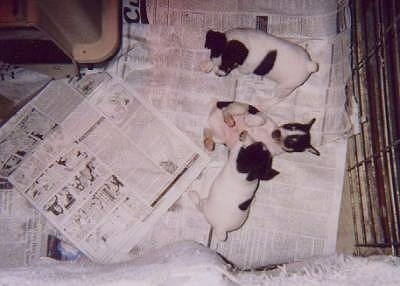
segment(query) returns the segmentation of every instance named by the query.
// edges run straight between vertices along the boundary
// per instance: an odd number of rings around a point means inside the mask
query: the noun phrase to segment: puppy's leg
[[[252,137],[246,129],[239,134],[239,141],[242,142],[242,146],[248,146],[254,143],[255,141],[253,137]]]
[[[222,110],[224,121],[229,127],[233,127],[235,125],[234,116],[245,115],[245,121],[248,126],[259,126],[265,124],[264,118],[260,116],[260,111],[255,107],[251,105],[244,103],[234,101],[229,103],[225,102],[226,105],[222,108]],[[217,105],[223,106],[223,102],[218,102]]]
[[[248,114],[246,115],[244,120],[245,124],[249,127],[257,127],[265,124],[266,122],[266,118],[260,113],[256,113],[258,114]]]
[[[209,152],[214,151],[215,147],[215,142],[213,139],[212,129],[206,128],[203,130],[203,144],[206,150],[211,151]]]
[[[213,232],[213,233],[219,241],[225,241],[227,238],[227,232],[223,230],[215,229],[214,227]]]
[[[200,70],[206,73],[210,73],[214,68],[214,63],[211,60],[205,61],[199,64],[201,65],[199,66]]]

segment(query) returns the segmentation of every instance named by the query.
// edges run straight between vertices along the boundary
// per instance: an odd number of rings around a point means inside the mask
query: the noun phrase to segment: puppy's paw
[[[219,241],[225,241],[227,238],[227,233],[226,231],[214,229],[214,233],[216,237]]]
[[[243,142],[247,139],[248,135],[248,131],[246,130],[242,131],[239,135],[239,141]]]
[[[255,127],[259,126],[264,125],[266,121],[265,120],[262,116],[255,114],[247,114],[244,120],[246,125],[250,127]]]
[[[234,117],[232,115],[228,114],[224,115],[224,121],[227,126],[231,128],[235,126],[236,123]]]
[[[202,72],[209,73],[213,70],[214,66],[214,65],[212,61],[207,61],[200,63],[200,66],[199,67]]]
[[[215,143],[212,138],[206,137],[203,141],[204,148],[208,151],[211,152],[215,150]]]

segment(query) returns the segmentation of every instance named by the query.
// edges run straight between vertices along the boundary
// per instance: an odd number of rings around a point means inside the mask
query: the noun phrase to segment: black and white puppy
[[[310,130],[315,121],[315,117],[305,124],[296,122],[283,124],[278,126],[273,120],[264,113],[260,112],[256,107],[248,104],[236,101],[217,101],[213,106],[208,118],[208,126],[204,129],[203,136],[204,147],[209,151],[214,150],[215,144],[218,143],[225,144],[230,150],[235,145],[241,132],[246,130],[253,139],[264,143],[273,156],[277,155],[284,152],[302,152],[307,151],[315,155],[320,155],[319,151],[311,145],[311,137]]]
[[[192,200],[203,213],[207,220],[213,228],[213,232],[220,241],[226,240],[228,232],[235,230],[241,227],[248,217],[251,203],[259,186],[260,180],[269,180],[280,173],[272,168],[272,157],[265,145],[261,142],[255,142],[245,131],[240,134],[239,139],[231,150],[229,156],[228,161],[218,175],[212,184],[207,198],[201,199],[196,191],[192,191],[188,194]]]
[[[236,69],[242,74],[254,74],[267,77],[277,83],[274,93],[276,103],[283,99],[295,89],[306,81],[310,75],[318,70],[318,64],[312,60],[306,50],[301,46],[286,40],[268,34],[262,31],[246,28],[236,28],[222,33],[217,31],[209,30],[206,35],[205,48],[210,49],[210,61],[202,64],[201,69],[205,72],[210,72],[213,70],[219,76],[227,76],[232,70]]]

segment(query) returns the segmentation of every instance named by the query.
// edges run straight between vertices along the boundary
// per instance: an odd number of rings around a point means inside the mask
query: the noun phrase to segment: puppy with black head
[[[274,93],[274,100],[265,105],[264,109],[268,108],[283,99],[295,89],[306,81],[310,75],[318,70],[318,64],[312,60],[306,50],[301,46],[258,30],[245,28],[239,28],[221,32],[210,30],[206,33],[205,48],[210,49],[210,61],[202,64],[201,69],[205,72],[209,72],[214,71],[217,76],[226,76],[236,69],[242,74],[253,74],[269,78],[277,83]]]
[[[203,213],[213,229],[213,232],[220,241],[226,240],[228,232],[235,230],[241,227],[248,217],[251,203],[259,186],[261,180],[269,180],[280,173],[272,168],[272,157],[265,145],[261,142],[255,142],[245,131],[240,134],[239,139],[230,151],[229,159],[212,184],[208,196],[201,200],[197,192],[192,191],[188,194],[194,202]]]
[[[219,101],[213,104],[208,119],[208,125],[203,132],[203,141],[205,148],[209,151],[213,151],[216,143],[225,144],[230,150],[235,145],[242,131],[247,130],[250,136],[256,141],[264,142],[273,157],[284,152],[292,153],[293,152],[309,152],[315,155],[320,155],[319,151],[311,145],[311,128],[315,122],[315,117],[306,123],[295,122],[278,125],[269,117],[265,113],[261,112],[255,107],[246,103],[235,101]]]

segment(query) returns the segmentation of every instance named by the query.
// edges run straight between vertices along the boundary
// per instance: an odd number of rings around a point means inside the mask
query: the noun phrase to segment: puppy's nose
[[[220,77],[223,77],[227,75],[227,72],[223,70],[219,69],[215,71],[215,74]]]
[[[281,138],[281,133],[279,129],[277,129],[273,131],[271,135],[272,135],[272,138],[277,140]]]

